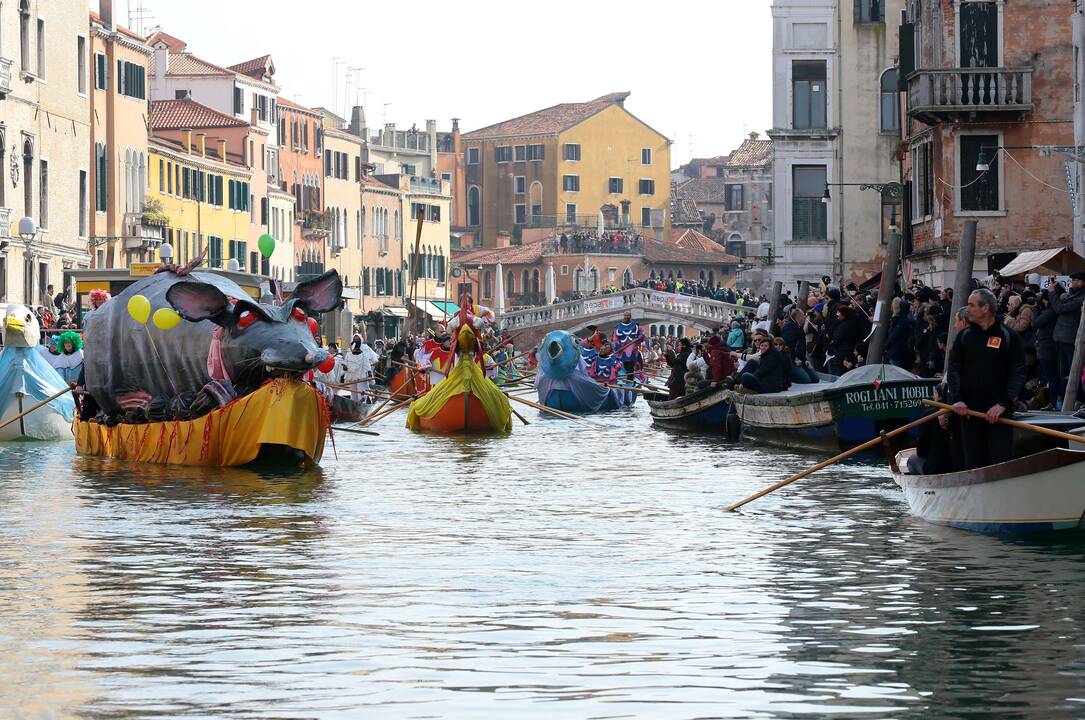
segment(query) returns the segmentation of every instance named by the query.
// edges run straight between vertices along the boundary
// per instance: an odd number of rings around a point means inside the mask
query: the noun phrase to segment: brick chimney
[[[350,123],[348,129],[350,133],[364,140],[365,140],[366,121],[365,116],[364,107],[360,106],[353,106],[351,113]]]
[[[507,231],[498,231],[496,238],[496,248],[502,248],[511,246],[511,233]]]
[[[219,158],[225,163],[227,159],[227,142],[225,139],[217,138],[218,150]]]
[[[156,77],[161,81],[168,75],[169,67],[169,48],[164,42],[160,41],[155,45],[153,58]]]
[[[100,10],[99,14],[102,22],[103,27],[107,30],[114,30],[113,9],[113,0],[100,0]]]
[[[192,131],[187,129],[182,131],[181,135],[182,141],[182,145],[186,154],[192,152]]]
[[[206,133],[196,133],[196,149],[200,157],[206,157]]]

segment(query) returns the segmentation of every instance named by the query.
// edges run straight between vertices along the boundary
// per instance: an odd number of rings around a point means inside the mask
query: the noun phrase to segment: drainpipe
[[[837,29],[834,47],[834,75],[836,79],[838,100],[833,117],[834,126],[840,127],[840,120],[843,110],[843,85],[842,80],[843,68],[840,59],[840,48],[842,36],[842,29],[843,3],[836,3]],[[838,272],[839,284],[842,288],[844,284],[845,252],[845,236],[843,222],[845,211],[845,193],[842,185],[838,203],[833,206],[838,211],[835,215],[834,219],[837,225],[839,235],[838,242]],[[838,142],[834,143],[837,159],[837,182],[843,182],[844,157],[843,144],[843,131],[837,136]]]

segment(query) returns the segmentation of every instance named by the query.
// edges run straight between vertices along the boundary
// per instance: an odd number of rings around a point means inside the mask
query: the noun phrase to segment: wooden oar
[[[550,414],[567,419],[598,427],[605,427],[598,423],[591,422],[578,416],[551,408],[539,403],[535,403],[514,395],[504,394],[512,400]]]
[[[1006,418],[999,418],[997,422],[1017,428],[1029,430],[1055,438],[1080,443],[1085,443],[1085,437]],[[953,406],[932,400],[923,400],[923,403],[931,407],[955,412]],[[986,421],[986,414],[969,409],[968,416]]]
[[[374,436],[380,436],[379,432],[365,430],[348,427],[332,426],[331,430]]]
[[[935,413],[924,417],[889,432],[833,457],[806,470],[791,476],[745,499],[726,507],[726,512],[731,512],[752,501],[771,493],[815,472],[861,452],[886,442],[887,439],[907,432],[949,412],[949,410],[940,410]]]
[[[43,406],[67,393],[72,392],[73,388],[70,385],[63,390],[40,402],[10,419],[0,424],[0,428],[6,427],[7,425],[11,424]]]
[[[530,424],[525,417],[518,412],[514,409],[510,407],[510,411],[520,420],[522,421],[525,426]]]

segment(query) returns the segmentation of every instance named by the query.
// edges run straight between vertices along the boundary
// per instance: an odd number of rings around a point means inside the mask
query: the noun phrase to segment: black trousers
[[[1008,461],[1013,458],[1013,427],[1001,424],[991,424],[976,418],[966,418],[959,421],[959,434],[963,451],[964,469],[975,469]]]

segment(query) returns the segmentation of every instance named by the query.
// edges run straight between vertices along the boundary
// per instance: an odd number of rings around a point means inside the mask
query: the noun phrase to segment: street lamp
[[[827,204],[831,201],[830,186],[845,187],[859,187],[860,191],[871,190],[875,190],[882,194],[887,194],[895,198],[902,198],[904,185],[898,181],[882,183],[875,182],[859,183],[826,183],[825,192],[820,201]]]
[[[159,248],[159,251],[161,262],[166,265],[170,264],[174,254],[174,250],[171,244],[167,243],[162,243]]]
[[[34,239],[38,234],[38,228],[33,218],[29,217],[23,217],[19,222],[18,234],[23,240],[28,248]]]

